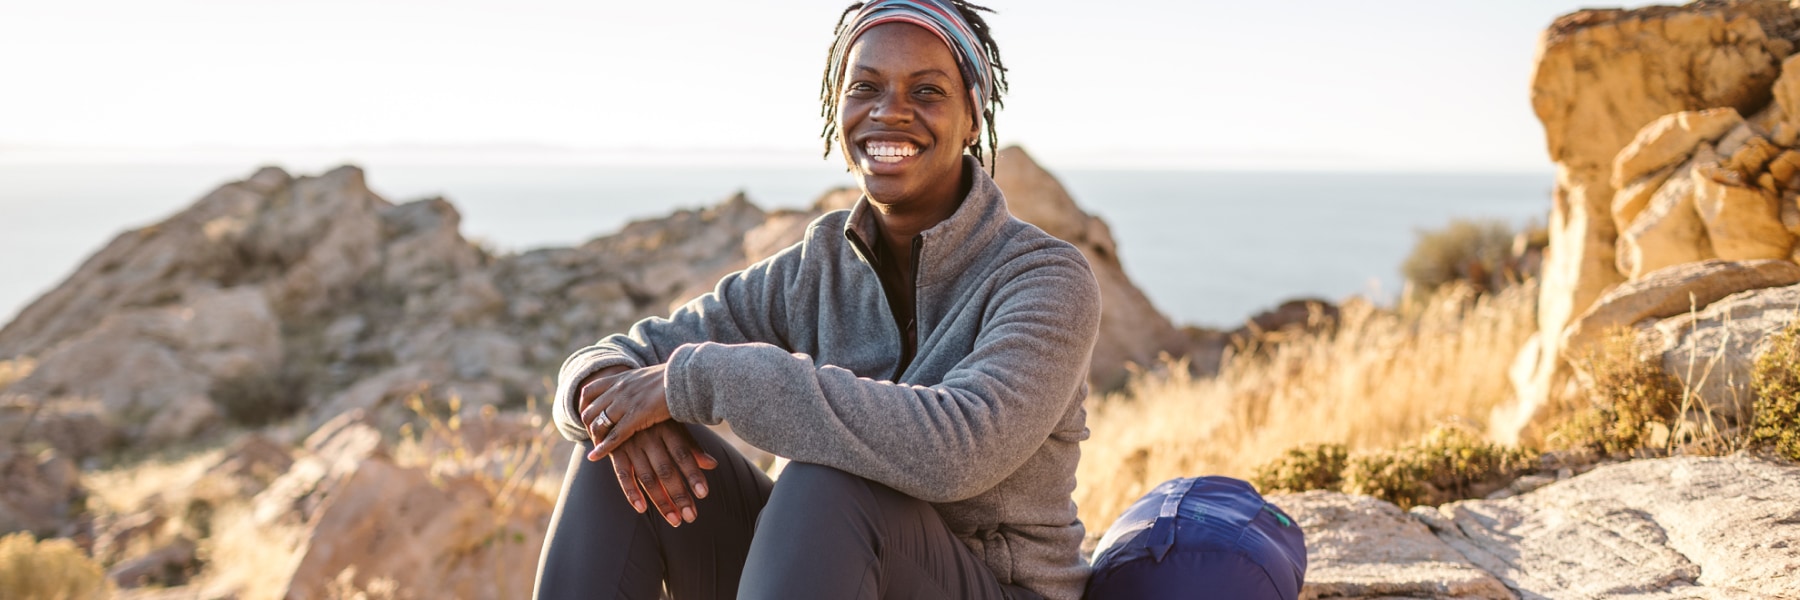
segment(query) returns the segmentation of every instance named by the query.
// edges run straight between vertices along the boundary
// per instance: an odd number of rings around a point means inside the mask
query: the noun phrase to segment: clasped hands
[[[635,369],[619,366],[601,370],[582,382],[577,409],[594,446],[586,457],[592,462],[612,455],[615,474],[626,498],[640,514],[653,505],[672,527],[697,518],[695,498],[705,498],[708,492],[703,471],[715,468],[719,462],[701,449],[682,424],[671,420],[664,383],[664,365]]]

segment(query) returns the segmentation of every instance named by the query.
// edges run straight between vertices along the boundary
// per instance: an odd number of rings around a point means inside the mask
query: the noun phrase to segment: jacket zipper
[[[915,237],[913,241],[912,261],[914,270],[914,284],[911,289],[902,292],[910,294],[913,306],[913,314],[910,318],[912,327],[916,330],[917,312],[917,268],[921,247],[920,239]],[[896,382],[915,357],[906,356],[906,340],[908,333],[905,326],[896,323],[897,334],[901,345],[902,359],[888,379]],[[880,269],[873,264],[875,255],[859,236],[849,233],[846,237],[865,262],[875,269]],[[917,351],[917,343],[915,339],[914,355]],[[877,273],[878,283],[881,276]],[[893,310],[890,305],[890,315]]]

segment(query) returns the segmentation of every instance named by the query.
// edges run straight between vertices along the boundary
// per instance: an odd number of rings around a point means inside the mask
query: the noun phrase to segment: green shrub
[[[1316,444],[1289,449],[1281,456],[1257,468],[1251,482],[1264,494],[1285,493],[1294,493],[1320,489],[1339,490],[1349,454],[1346,446],[1339,444]]]
[[[1444,426],[1433,430],[1420,442],[1389,451],[1379,451],[1351,456],[1343,475],[1343,489],[1346,493],[1365,494],[1393,502],[1404,509],[1417,505],[1434,505],[1461,499],[1482,497],[1503,487],[1533,466],[1534,458],[1530,452],[1487,442],[1465,428]]]
[[[1417,294],[1427,295],[1444,285],[1458,281],[1468,282],[1481,292],[1496,291],[1520,277],[1513,260],[1514,231],[1508,224],[1497,220],[1454,220],[1440,230],[1419,230],[1417,243],[1402,265],[1402,273]]]
[[[107,597],[111,594],[110,584],[100,566],[67,539],[35,540],[31,534],[22,532],[0,537],[0,588],[6,598],[22,600],[70,600]]]
[[[1756,399],[1753,406],[1754,422],[1751,434],[1752,442],[1772,447],[1776,453],[1788,459],[1800,461],[1800,321],[1795,321],[1783,330],[1771,336],[1769,349],[1757,360],[1752,375],[1752,384]]]
[[[1549,440],[1554,447],[1573,449],[1582,448],[1604,455],[1614,456],[1662,452],[1669,432],[1674,431],[1679,415],[1683,389],[1679,381],[1662,371],[1659,363],[1636,352],[1636,335],[1627,328],[1619,328],[1607,333],[1594,351],[1575,360],[1577,368],[1591,377],[1590,405],[1554,428]]]
[[[1419,441],[1393,450],[1349,453],[1342,444],[1319,444],[1290,449],[1282,456],[1257,468],[1252,482],[1265,494],[1325,489],[1374,496],[1406,508],[1418,505],[1434,505],[1461,499],[1481,497],[1500,489],[1536,465],[1534,453],[1487,442],[1470,430],[1455,426],[1438,426]]]

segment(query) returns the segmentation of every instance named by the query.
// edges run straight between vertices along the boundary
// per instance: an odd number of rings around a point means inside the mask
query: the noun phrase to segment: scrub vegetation
[[[1498,220],[1455,220],[1438,230],[1419,230],[1414,248],[1402,264],[1401,271],[1414,293],[1428,296],[1444,286],[1459,282],[1484,291],[1499,290],[1535,275],[1535,268],[1520,258],[1531,248],[1541,248],[1547,244],[1547,232],[1540,227],[1530,227],[1523,233],[1517,232],[1508,223]]]
[[[1392,450],[1376,450],[1351,453],[1342,444],[1321,444],[1295,449],[1257,468],[1249,480],[1264,494],[1327,490],[1374,496],[1406,508],[1485,496],[1509,484],[1516,476],[1536,466],[1536,453],[1489,442],[1478,432],[1452,425],[1438,427],[1421,439]]]
[[[1554,448],[1587,450],[1605,456],[1646,456],[1666,453],[1670,448],[1671,434],[1680,425],[1683,408],[1684,391],[1678,380],[1663,371],[1658,361],[1641,355],[1635,348],[1636,338],[1630,329],[1618,328],[1608,333],[1595,351],[1575,360],[1578,369],[1589,377],[1587,405],[1576,407],[1546,438],[1545,443]]]
[[[69,539],[62,538],[37,540],[29,533],[20,532],[0,537],[0,590],[5,590],[5,597],[23,600],[83,600],[110,597],[113,590],[100,566]]]
[[[1752,374],[1752,385],[1756,395],[1754,406],[1754,427],[1751,434],[1752,441],[1770,448],[1777,454],[1790,460],[1800,461],[1800,320],[1770,338],[1768,351],[1759,358]]]
[[[1251,480],[1259,466],[1287,456],[1266,471],[1284,487],[1333,488],[1332,472],[1342,478],[1357,454],[1416,444],[1444,423],[1460,423],[1463,431],[1482,431],[1492,411],[1512,398],[1506,374],[1515,356],[1535,330],[1536,285],[1529,282],[1486,295],[1465,284],[1447,284],[1428,296],[1405,300],[1392,310],[1357,301],[1342,306],[1337,327],[1284,342],[1252,357],[1228,358],[1216,378],[1194,378],[1181,363],[1136,376],[1122,393],[1090,400],[1089,424],[1094,439],[1085,445],[1076,497],[1083,520],[1098,532],[1140,495],[1167,478],[1213,473]],[[1391,467],[1356,469],[1361,485],[1374,485],[1388,473],[1399,473],[1422,461],[1394,459]]]

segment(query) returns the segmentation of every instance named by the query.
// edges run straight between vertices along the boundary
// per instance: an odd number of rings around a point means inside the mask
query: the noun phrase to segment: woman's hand
[[[652,503],[667,523],[677,527],[684,522],[693,522],[697,517],[696,498],[705,498],[708,492],[703,471],[717,467],[718,461],[702,450],[689,434],[685,426],[673,421],[663,421],[624,441],[613,454],[613,464],[616,477],[627,499],[640,514]]]
[[[670,418],[664,383],[665,365],[611,372],[602,371],[583,385],[580,393],[581,419],[595,445],[588,455],[588,460],[597,460],[611,454],[636,433]]]

